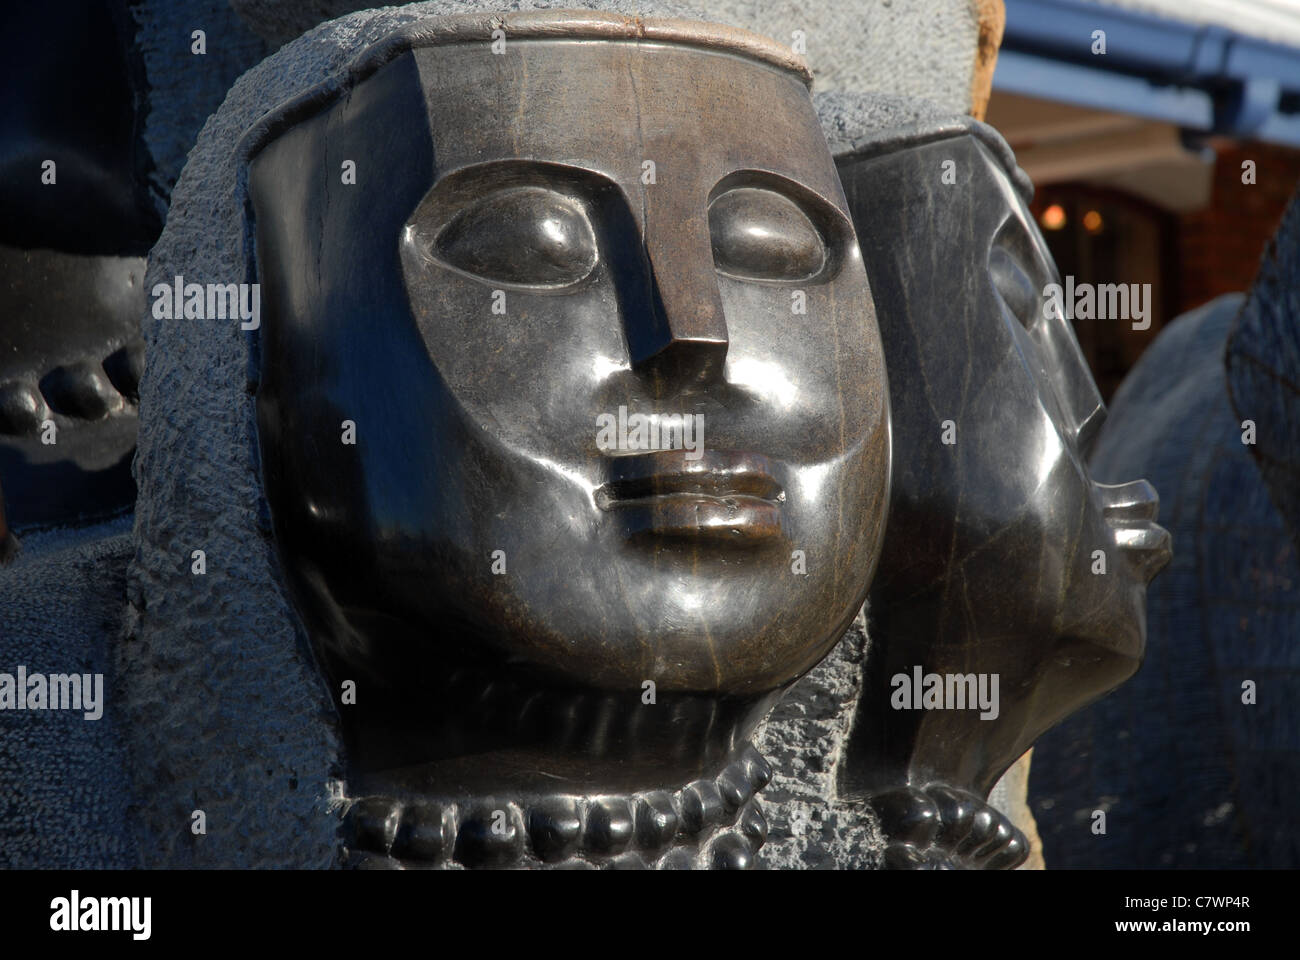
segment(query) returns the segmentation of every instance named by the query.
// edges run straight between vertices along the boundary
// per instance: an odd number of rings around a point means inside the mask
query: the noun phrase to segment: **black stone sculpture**
[[[7,23],[12,36],[21,37],[0,63],[0,86],[16,93],[0,103],[0,472],[8,488],[11,524],[20,531],[92,523],[130,510],[137,493],[130,470],[138,427],[137,391],[144,358],[138,323],[147,301],[143,284],[146,254],[159,236],[171,186],[205,118],[219,104],[231,82],[266,53],[263,43],[243,28],[233,11],[198,0],[52,0],[14,10]],[[198,55],[190,35],[200,26],[221,41]]]
[[[118,680],[109,722],[71,731],[35,726],[5,740],[3,802],[43,819],[2,824],[10,864],[328,866],[359,866],[749,867],[769,829],[755,796],[774,772],[747,740],[782,692],[821,661],[860,609],[875,570],[889,497],[890,432],[882,349],[866,278],[874,272],[905,440],[870,643],[855,632],[850,655],[807,678],[823,698],[859,719],[847,751],[793,725],[783,736],[841,769],[840,842],[878,851],[867,799],[890,839],[890,865],[1014,866],[1024,841],[984,799],[993,780],[1042,730],[1130,673],[1142,648],[1142,585],[1167,551],[1147,487],[1096,488],[1079,462],[1102,408],[1061,318],[1035,316],[1052,267],[1015,191],[1023,185],[995,135],[967,124],[883,134],[843,158],[847,200],[807,95],[808,72],[783,47],[728,27],[570,11],[424,19],[432,7],[411,7],[326,28],[237,87],[198,145],[146,284],[139,274],[169,179],[145,154],[175,158],[190,145],[167,95],[149,101],[171,147],[140,144],[145,86],[128,12],[156,37],[183,36],[184,6],[67,4],[93,53],[71,70],[45,44],[7,62],[38,78],[39,109],[3,107],[0,369],[0,564],[25,550],[0,576],[0,647],[10,659],[59,661],[70,649]],[[1000,677],[996,712],[894,710],[892,680],[915,671]],[[153,416],[141,438],[135,523],[130,468],[139,392]],[[69,107],[90,103],[95,137],[67,139]],[[32,191],[47,151],[70,190]],[[142,385],[141,317],[153,351],[152,375]],[[61,784],[81,778],[95,789],[65,799]],[[345,72],[300,95],[359,49]],[[1097,543],[1109,568],[1091,580]]]
[[[783,47],[742,31],[681,21],[540,12],[417,22],[361,54],[344,79],[307,94],[253,130],[249,183],[263,311],[257,403],[262,466],[279,555],[306,632],[336,695],[348,752],[349,861],[363,866],[511,864],[748,867],[766,828],[753,796],[770,774],[745,740],[782,690],[826,655],[858,612],[874,572],[885,507],[890,450],[884,370],[867,280],[834,166],[807,93],[808,75]],[[656,450],[637,443],[633,422],[666,427]]]
[[[840,784],[845,797],[868,797],[890,842],[885,861],[891,866],[1016,866],[1027,853],[1023,836],[984,800],[998,778],[1045,730],[1122,682],[1136,670],[1143,654],[1145,584],[1170,558],[1168,533],[1156,524],[1157,494],[1144,480],[1109,487],[1092,482],[1084,458],[1106,412],[1067,320],[1052,307],[1045,288],[1059,278],[1026,205],[1032,190],[997,133],[973,122],[919,126],[882,135],[836,156],[872,284],[890,377],[894,436],[905,437],[894,460],[887,534],[870,600],[873,643]]]
[[[23,7],[9,24],[15,35],[25,37],[0,64],[6,89],[23,90],[0,108],[0,313],[0,473],[8,490],[11,522],[19,529],[85,521],[128,509],[136,494],[129,469],[137,425],[135,395],[143,357],[137,322],[144,303],[144,256],[162,225],[145,188],[147,162],[137,139],[143,95],[143,68],[132,42],[134,26],[125,4],[62,0],[51,7]],[[70,60],[68,49],[82,51]]]
[[[267,54],[263,42],[246,31],[230,9],[204,0],[54,0],[5,10],[8,44],[0,69],[0,311],[0,476],[10,534],[0,550],[0,669],[105,672],[120,649],[136,487],[133,476],[143,352],[140,321],[147,313],[144,259],[161,231],[172,186],[205,120],[221,103],[233,80]],[[0,724],[0,865],[31,868],[121,868],[137,864],[127,809],[132,801],[118,699],[95,721],[3,712]],[[199,56],[192,37],[201,28],[213,43]],[[194,501],[210,498],[212,484],[190,487]]]

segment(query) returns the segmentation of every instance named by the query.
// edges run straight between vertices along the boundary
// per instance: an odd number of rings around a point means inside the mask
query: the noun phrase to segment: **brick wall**
[[[1247,291],[1255,276],[1260,258],[1300,180],[1300,149],[1220,138],[1210,142],[1216,153],[1210,204],[1199,212],[1175,215],[1127,194],[1082,183],[1049,184],[1037,191],[1030,210],[1038,219],[1049,204],[1061,204],[1069,211],[1070,229],[1044,233],[1063,275],[1072,272],[1079,283],[1148,282],[1153,284],[1154,309],[1150,330],[1134,331],[1128,323],[1077,321],[1074,329],[1103,396],[1107,400],[1161,329],[1176,317],[1225,293]],[[1106,213],[1107,244],[1085,238],[1077,226],[1083,211],[1093,207]],[[1255,161],[1255,184],[1242,184],[1243,162]]]
[[[1268,144],[1225,141],[1213,142],[1217,154],[1211,203],[1207,209],[1179,217],[1175,240],[1177,280],[1177,313],[1184,312],[1225,293],[1247,290],[1254,278],[1260,258],[1300,180],[1300,150]],[[1252,159],[1256,165],[1256,184],[1242,184],[1242,163]]]

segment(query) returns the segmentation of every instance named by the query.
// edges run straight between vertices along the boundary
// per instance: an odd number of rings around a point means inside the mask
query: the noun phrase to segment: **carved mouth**
[[[1104,502],[1103,510],[1107,523],[1112,527],[1118,545],[1143,582],[1149,582],[1171,559],[1171,536],[1167,530],[1155,522],[1158,515],[1159,499],[1153,487],[1147,481],[1136,481],[1132,483],[1115,486],[1101,485]]]
[[[1140,525],[1114,525],[1116,541],[1145,582],[1149,582],[1172,558],[1171,535],[1166,529],[1153,522]]]
[[[786,497],[769,458],[753,452],[707,451],[691,460],[683,449],[608,458],[608,480],[596,491],[597,503],[604,510],[618,513],[630,537],[644,535],[673,538],[698,539],[742,546],[767,542],[782,537],[781,510]]]

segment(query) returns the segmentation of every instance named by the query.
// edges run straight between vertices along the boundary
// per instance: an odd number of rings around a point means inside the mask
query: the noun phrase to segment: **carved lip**
[[[1117,544],[1144,582],[1149,582],[1171,559],[1171,536],[1167,530],[1155,522],[1158,515],[1159,498],[1151,484],[1143,479],[1120,485],[1099,485],[1104,504],[1103,511],[1108,524],[1112,527]]]
[[[1149,582],[1172,558],[1171,536],[1168,530],[1153,522],[1142,524],[1113,525],[1116,540],[1120,548],[1135,567],[1145,582]]]
[[[645,535],[709,540],[737,545],[753,545],[781,537],[781,511],[785,496],[769,458],[753,452],[705,451],[696,459],[689,459],[684,449],[608,457],[606,482],[597,491],[597,504],[604,510],[618,513],[630,536]]]

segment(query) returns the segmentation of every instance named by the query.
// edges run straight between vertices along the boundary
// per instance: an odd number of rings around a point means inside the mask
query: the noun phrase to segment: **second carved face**
[[[1106,411],[1067,319],[1053,310],[1047,287],[1059,279],[1050,254],[1005,163],[979,136],[967,134],[878,153],[864,151],[840,159],[846,191],[862,236],[891,374],[895,435],[908,438],[895,460],[888,532],[870,606],[879,641],[868,668],[867,689],[855,730],[845,788],[868,791],[902,783],[945,782],[986,795],[998,776],[1046,730],[1135,672],[1144,650],[1146,583],[1169,560],[1169,536],[1156,520],[1157,494],[1145,480],[1113,486],[1093,482],[1085,458]],[[987,709],[921,709],[919,689],[913,710],[891,705],[893,679],[929,674],[998,679],[999,702]]]

